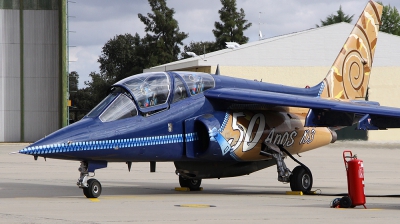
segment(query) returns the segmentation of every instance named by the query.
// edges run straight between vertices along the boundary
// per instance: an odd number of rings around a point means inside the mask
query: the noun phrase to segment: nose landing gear
[[[95,179],[90,179],[87,181],[88,187],[82,188],[83,190],[84,195],[88,198],[97,198],[101,195],[102,187],[99,181]]]
[[[84,161],[82,161],[78,170],[80,173],[80,178],[79,178],[77,183],[78,187],[83,189],[83,194],[88,198],[97,198],[101,195],[102,189],[102,187],[99,181],[95,179],[89,179],[89,166],[88,162]],[[90,172],[94,173],[94,169]]]

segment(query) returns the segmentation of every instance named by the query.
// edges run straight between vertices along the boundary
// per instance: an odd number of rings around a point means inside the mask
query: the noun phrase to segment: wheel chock
[[[289,195],[318,195],[318,192],[316,191],[310,191],[306,193],[304,193],[301,191],[286,191],[286,194]]]
[[[286,195],[303,195],[303,192],[301,191],[286,191]]]
[[[186,187],[175,187],[175,191],[191,191],[190,188]],[[202,191],[203,189],[203,187],[200,187],[198,191]]]
[[[190,191],[190,189],[186,187],[175,187],[175,191]]]

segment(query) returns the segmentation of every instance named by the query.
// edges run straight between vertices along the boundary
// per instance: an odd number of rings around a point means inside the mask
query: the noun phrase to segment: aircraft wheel
[[[351,197],[345,196],[341,198],[339,202],[340,208],[351,208],[349,207],[355,208],[353,207],[352,206],[352,202],[350,198]]]
[[[303,193],[307,193],[311,191],[312,186],[313,182],[313,178],[311,172],[310,172],[303,167],[302,166],[298,166],[293,169],[292,174],[290,178],[290,186],[292,191],[302,191]]]
[[[87,188],[83,188],[83,192],[86,197],[89,198],[97,198],[101,195],[102,189],[102,187],[99,181],[95,179],[90,179],[86,182],[88,183],[88,187]]]
[[[179,177],[179,182],[181,187],[186,187],[190,189],[192,191],[196,191],[200,189],[201,181],[201,179],[186,179],[180,176]]]

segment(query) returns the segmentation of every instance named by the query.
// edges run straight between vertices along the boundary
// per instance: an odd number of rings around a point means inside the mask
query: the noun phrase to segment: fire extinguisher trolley
[[[366,204],[366,199],[364,191],[364,172],[363,161],[357,158],[357,156],[353,155],[351,151],[343,151],[343,157],[345,165],[347,175],[348,191],[348,197],[346,196],[340,199],[340,207],[344,208],[353,207],[360,205],[363,205],[366,209],[365,202]]]

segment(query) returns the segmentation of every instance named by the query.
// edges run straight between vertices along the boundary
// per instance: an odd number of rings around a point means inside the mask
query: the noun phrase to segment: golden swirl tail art
[[[347,99],[365,99],[371,71],[375,49],[377,42],[377,36],[381,20],[381,16],[383,7],[374,1],[369,1],[369,2],[363,11],[351,33],[340,52],[324,80],[324,88],[320,97],[326,98]]]

